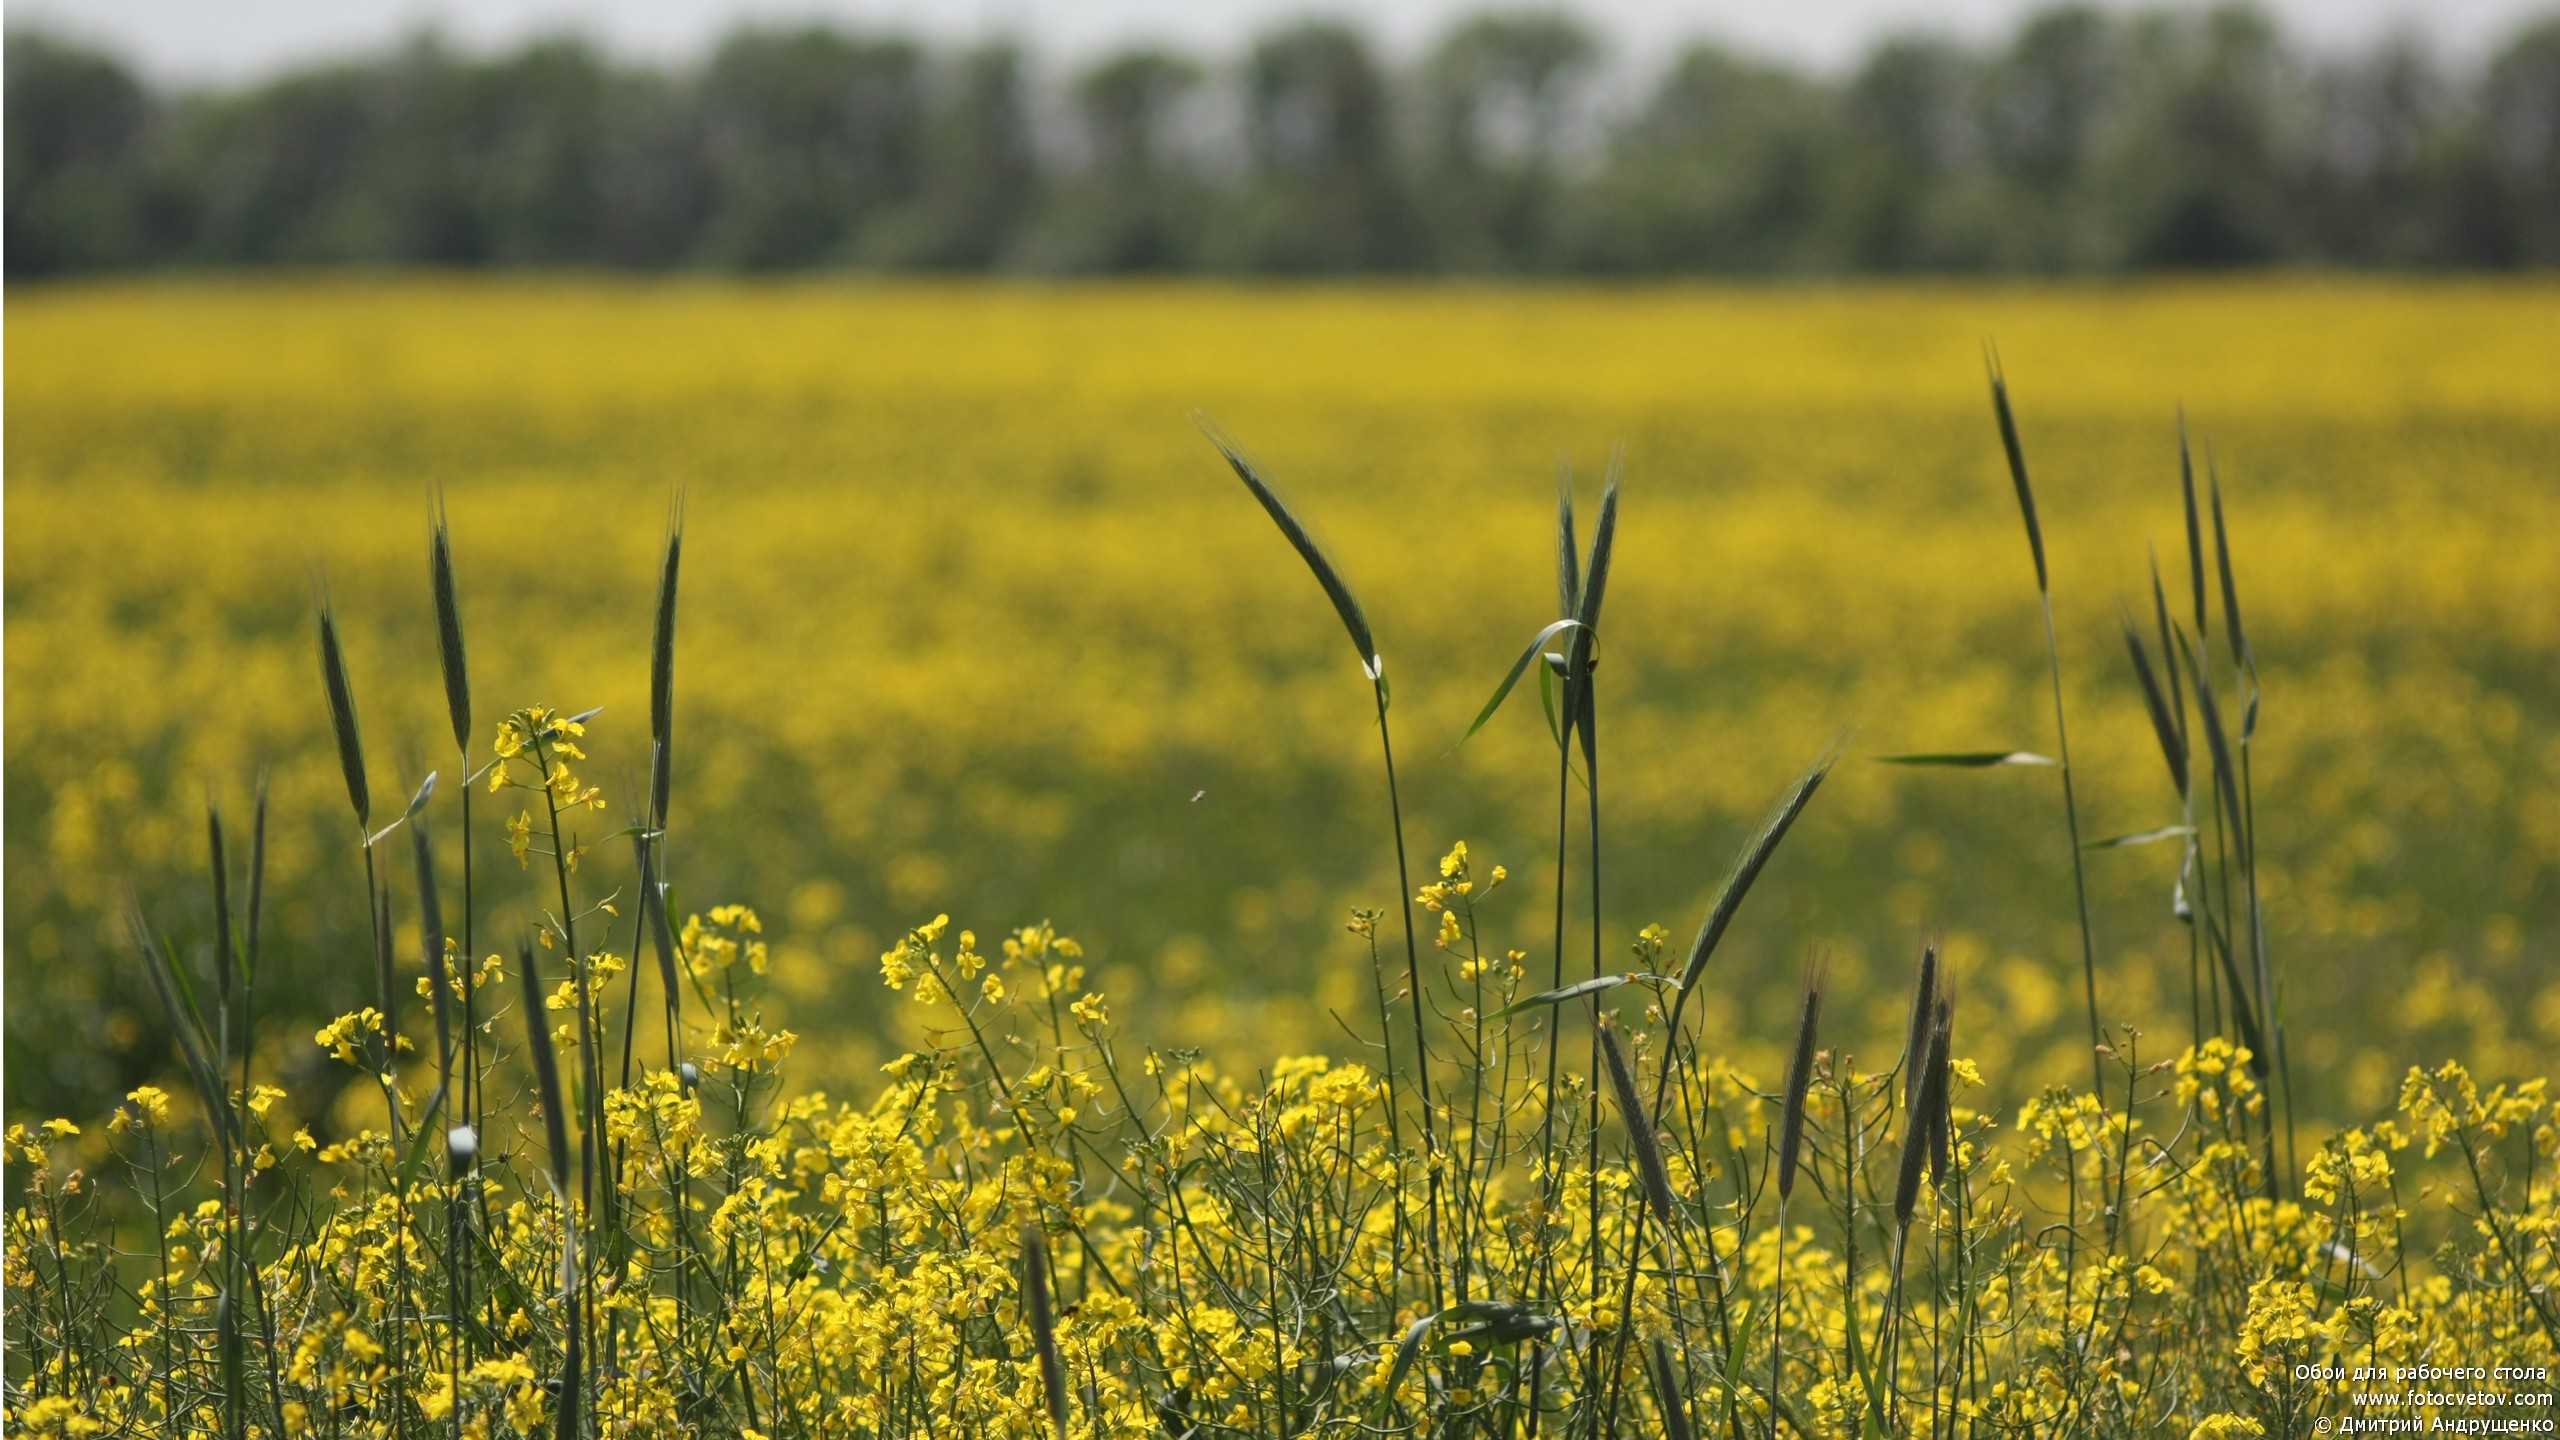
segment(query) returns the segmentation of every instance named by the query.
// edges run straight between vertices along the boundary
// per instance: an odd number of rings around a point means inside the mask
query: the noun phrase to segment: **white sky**
[[[1352,18],[1397,54],[1412,54],[1453,17],[1495,6],[1464,0],[1057,0],[433,0],[8,0],[11,23],[36,22],[106,44],[158,78],[183,82],[235,80],[303,61],[379,48],[428,26],[473,50],[506,47],[533,35],[572,31],[598,38],[619,55],[686,60],[741,20],[822,20],[903,30],[946,40],[1002,33],[1023,35],[1041,53],[1070,63],[1135,39],[1169,42],[1205,55],[1231,53],[1268,24],[1312,13]],[[1931,29],[1971,37],[2003,34],[2036,3],[2025,0],[1560,0],[1606,36],[1617,59],[1638,67],[1693,35],[1711,37],[1769,55],[1830,68],[1847,64],[1885,30]],[[2289,33],[2322,48],[2342,48],[2394,31],[2415,32],[2455,59],[2477,57],[2534,16],[2553,13],[2553,0],[2260,0]]]

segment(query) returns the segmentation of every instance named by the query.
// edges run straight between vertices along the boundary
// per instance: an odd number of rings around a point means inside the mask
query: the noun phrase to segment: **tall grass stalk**
[[[1598,981],[1604,970],[1602,933],[1603,897],[1595,669],[1598,661],[1596,638],[1615,542],[1622,449],[1614,449],[1575,614],[1576,628],[1568,632],[1562,708],[1567,738],[1579,734],[1583,758],[1586,802],[1587,899],[1591,923],[1591,980]],[[1595,1102],[1602,1062],[1596,1029],[1587,1068],[1595,1101],[1589,1108],[1585,1170],[1589,1204],[1596,1214],[1600,1203],[1601,1111]],[[1589,1248],[1590,1283],[1595,1292],[1601,1287],[1603,1258],[1596,1227]]]
[[[1441,1236],[1441,1175],[1428,1045],[1424,1021],[1425,999],[1412,914],[1414,900],[1388,711],[1390,691],[1383,663],[1363,608],[1322,547],[1281,496],[1222,431],[1203,416],[1197,417],[1200,428],[1292,545],[1333,604],[1356,651],[1373,696],[1383,758],[1397,868],[1399,907],[1407,960],[1407,985],[1414,1038],[1414,1064],[1426,1173],[1426,1236],[1431,1303],[1435,1312],[1444,1306],[1444,1289],[1440,1278]]]
[[[2257,668],[2246,635],[2233,568],[2217,467],[2208,444],[2207,471],[2216,564],[2235,676],[2243,694],[2242,719],[2237,744],[2239,767],[2239,828],[2243,837],[2243,872],[2252,955],[2261,1001],[2261,1012],[2274,1053],[2272,1058],[2279,1083],[2285,1133],[2285,1176],[2298,1176],[2300,1172],[2295,1146],[2294,1109],[2282,995],[2268,950],[2258,874],[2258,851],[2251,759],[2261,700]]]
[[[2104,1042],[2095,986],[2094,938],[2089,909],[2082,838],[2063,698],[2059,652],[2045,549],[2032,485],[2002,371],[1995,353],[1990,356],[1990,383],[1998,428],[2026,530],[2034,564],[2047,647],[2057,747],[2074,884],[2075,907],[2083,959],[2085,997],[2095,1086],[2103,1099],[2105,1068],[2098,1051]]]

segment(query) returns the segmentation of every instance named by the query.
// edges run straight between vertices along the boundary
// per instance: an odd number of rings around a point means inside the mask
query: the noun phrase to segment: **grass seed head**
[[[458,751],[469,752],[472,710],[465,642],[459,614],[458,595],[453,569],[449,533],[440,492],[435,498],[436,515],[431,534],[431,578],[438,631],[439,656],[450,721]]]
[[[670,796],[672,765],[672,721],[675,630],[683,528],[683,497],[680,491],[673,504],[653,627],[651,674],[651,735],[653,743],[650,815],[652,826],[664,827]]]
[[[1280,494],[1222,429],[1204,415],[1195,414],[1195,422],[1262,506],[1301,557],[1334,606],[1358,654],[1364,671],[1374,682],[1382,676],[1382,664],[1365,611],[1321,545]]]
[[[1665,1226],[1673,1223],[1676,1212],[1658,1137],[1637,1089],[1635,1078],[1613,1025],[1600,1024],[1598,1033],[1612,1090],[1630,1134],[1647,1200]]]
[[[1807,1102],[1817,1048],[1819,1015],[1827,972],[1827,961],[1816,958],[1802,992],[1798,1024],[1782,1099],[1777,1184],[1782,1200],[1790,1196],[1800,1156]]]
[[[1939,963],[1936,944],[1932,942],[1924,945],[1916,982],[1902,1062],[1905,1108],[1916,1103],[1926,1051],[1927,1033],[1936,996]]]
[[[1931,1046],[1935,1058],[1933,1080],[1937,1087],[1936,1103],[1925,1105],[1929,1130],[1929,1158],[1930,1180],[1933,1187],[1943,1187],[1951,1157],[1952,1039],[1953,994],[1951,985],[1942,985],[1933,1020]]]
[[[1695,940],[1681,975],[1678,994],[1683,1002],[1700,978],[1712,954],[1752,886],[1783,839],[1835,765],[1846,744],[1846,735],[1834,739],[1778,802],[1730,866],[1724,882]]]
[[[324,597],[319,612],[319,648],[323,677],[337,746],[351,802],[361,827],[370,827],[370,797],[354,700],[332,611]]]
[[[519,943],[519,973],[522,981],[527,1047],[534,1073],[549,1149],[549,1175],[554,1186],[565,1196],[568,1184],[570,1161],[563,1094],[556,1055],[548,1019],[547,1001],[533,944]]]
[[[1557,522],[1558,618],[1572,618],[1578,613],[1580,590],[1579,556],[1570,467],[1560,455],[1557,472]]]
[[[1032,1329],[1042,1381],[1045,1402],[1054,1434],[1062,1438],[1067,1434],[1066,1396],[1053,1313],[1044,1236],[1036,1221],[1023,1228],[1021,1247],[1022,1291],[1026,1315]]]
[[[1933,1013],[1926,1028],[1926,1052],[1920,1063],[1920,1083],[1914,1104],[1907,1108],[1893,1200],[1896,1226],[1907,1226],[1912,1219],[1930,1147],[1931,1115],[1944,1108],[1947,1076],[1943,1047],[1947,1034]]]
[[[1658,1335],[1651,1342],[1652,1374],[1658,1406],[1662,1414],[1666,1440],[1692,1440],[1693,1435],[1683,1396],[1679,1373],[1665,1339]]]
[[[2040,593],[2049,592],[2049,580],[2044,546],[2033,492],[2002,370],[1995,350],[1986,354],[1997,423],[2031,549]]]

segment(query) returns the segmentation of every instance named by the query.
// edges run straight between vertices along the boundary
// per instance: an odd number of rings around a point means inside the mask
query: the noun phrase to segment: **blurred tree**
[[[423,169],[385,163],[385,136],[421,116],[419,101],[440,83],[446,60],[423,42],[400,57],[368,67],[340,65],[294,75],[253,91],[183,100],[174,111],[167,171],[188,232],[179,258],[211,264],[333,263],[360,260],[448,260],[465,256],[478,246],[471,219],[445,169],[447,161],[430,143],[419,146],[431,163]]]
[[[7,273],[11,278],[144,262],[155,249],[146,216],[145,148],[157,108],[136,78],[107,56],[28,32],[11,32],[5,42],[5,241]]]
[[[616,79],[590,47],[570,40],[537,45],[456,78],[453,123],[467,206],[479,216],[481,260],[503,263],[562,264],[596,260],[604,252],[604,174],[609,136],[616,120],[609,106]]]
[[[2131,51],[2137,76],[2101,188],[2119,201],[2109,227],[2120,239],[2119,260],[2143,267],[2219,267],[2278,259],[2288,251],[2286,188],[2276,162],[2279,113],[2291,98],[2295,78],[2266,19],[2250,9],[2221,8],[2198,17],[2155,14],[2136,23]]]
[[[1967,233],[1959,220],[1992,221],[1984,206],[1949,204],[1966,188],[1959,185],[1979,156],[1974,61],[1950,42],[1906,37],[1881,44],[1852,81],[1844,98],[1846,127],[1843,235],[1851,265],[1881,271],[1977,266],[1986,261],[1979,233]]]
[[[1417,185],[1431,229],[1432,256],[1442,267],[1466,270],[1547,269],[1556,257],[1568,122],[1601,50],[1588,30],[1560,12],[1484,15],[1459,24],[1446,35],[1423,70],[1422,84],[1427,110],[1424,169]]]
[[[1250,269],[1288,272],[1399,269],[1414,263],[1419,246],[1391,164],[1387,86],[1359,33],[1338,23],[1309,21],[1267,35],[1254,46],[1246,69],[1245,130],[1252,168],[1225,247],[1229,261]]]
[[[2325,259],[2407,267],[2496,244],[2494,220],[2486,233],[2471,233],[2482,218],[2473,207],[2497,203],[2474,127],[2461,124],[2457,90],[2435,59],[2412,38],[2389,41],[2370,54],[2319,68],[2312,77],[2312,134],[2298,186],[2315,244]],[[2495,255],[2475,252],[2465,257],[2473,264]]]
[[[1082,167],[1053,185],[1054,203],[1045,230],[1034,243],[1033,263],[1043,268],[1110,272],[1171,271],[1195,263],[1207,190],[1192,152],[1175,132],[1178,114],[1200,86],[1203,71],[1188,59],[1162,49],[1140,48],[1106,58],[1075,79],[1073,100],[1085,148]]]
[[[1818,86],[1791,72],[1752,62],[1710,45],[1686,50],[1642,108],[1616,132],[1601,167],[1572,205],[1571,255],[1578,266],[1610,272],[1681,271],[1774,271],[1833,268],[1840,262],[1826,231],[1832,207],[1839,125],[1829,98]]]
[[[2124,46],[2120,31],[2092,6],[2073,4],[2030,16],[2009,48],[1981,71],[1977,122],[1983,157],[2002,191],[1991,256],[1994,264],[2045,271],[2084,268],[2106,257],[2104,229],[2091,224],[2090,170],[2108,121],[2120,110],[2124,88]]]
[[[620,66],[575,39],[545,39],[493,58],[460,54],[427,35],[387,53],[232,90],[158,96],[109,57],[24,30],[8,41],[6,263],[13,278],[166,263],[706,266],[768,270],[851,264],[949,269],[1544,272],[2086,270],[2295,262],[2396,266],[2560,264],[2560,20],[2521,32],[2482,67],[2456,69],[2410,38],[2331,56],[2290,48],[2263,15],[2243,7],[2115,15],[2075,0],[2031,16],[1997,47],[1923,36],[1887,39],[1842,80],[1700,47],[1682,53],[1642,102],[1612,110],[1595,103],[1599,42],[1571,17],[1532,9],[1462,19],[1409,73],[1390,77],[1348,25],[1305,22],[1264,35],[1218,86],[1184,56],[1142,49],[1101,62],[1063,89],[1055,115],[1035,111],[1036,76],[1011,44],[934,56],[909,40],[813,28],[740,30],[695,71]]]
[[[915,201],[923,182],[925,124],[923,54],[910,41],[861,38],[812,28],[785,32],[743,31],[719,47],[702,82],[703,134],[712,196],[698,253],[711,263],[755,269],[795,267],[845,259],[853,254],[862,228],[883,212]]]
[[[2560,264],[2560,17],[2526,30],[2501,51],[2489,67],[2481,93],[2482,142],[2488,164],[2511,217],[2501,227],[2509,237],[2497,258],[2545,266]]]
[[[914,201],[883,219],[858,252],[866,259],[893,266],[941,269],[987,269],[1008,253],[1025,217],[1034,205],[1041,178],[1031,147],[1019,50],[999,43],[958,56],[929,106]]]

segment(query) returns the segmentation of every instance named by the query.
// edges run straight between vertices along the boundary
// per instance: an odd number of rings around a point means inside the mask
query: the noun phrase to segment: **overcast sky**
[[[24,0],[8,0],[9,21],[40,23],[105,43],[164,80],[237,80],[298,62],[382,47],[427,27],[475,50],[507,46],[534,35],[570,31],[596,37],[617,53],[663,60],[685,60],[741,21],[829,20],[955,38],[1015,33],[1052,58],[1071,62],[1134,40],[1169,42],[1204,53],[1229,52],[1270,23],[1311,13],[1353,17],[1397,54],[1417,50],[1454,16],[1496,6],[1464,0],[1371,0],[1359,5],[1303,0],[644,0]],[[1825,67],[1845,65],[1881,32],[1925,28],[1973,37],[2003,33],[2036,4],[2025,0],[1563,0],[1607,37],[1621,60],[1637,63],[1688,37],[1705,35],[1770,55]],[[2553,13],[2553,0],[2261,0],[2290,33],[2326,49],[2350,46],[2396,30],[2416,33],[2457,58],[2476,56],[2536,15]]]

